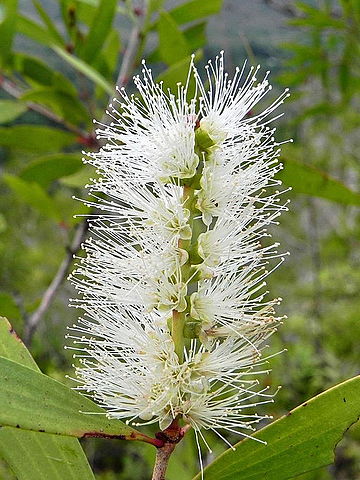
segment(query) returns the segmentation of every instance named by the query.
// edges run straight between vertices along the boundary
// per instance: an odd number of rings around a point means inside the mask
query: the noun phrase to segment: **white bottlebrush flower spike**
[[[267,371],[262,353],[264,342],[274,331],[280,319],[274,316],[274,306],[280,299],[265,301],[266,266],[274,257],[276,267],[282,260],[276,244],[268,245],[266,230],[287,207],[279,201],[279,192],[273,188],[281,183],[273,177],[282,166],[278,164],[279,144],[273,138],[274,128],[269,127],[272,112],[288,97],[287,90],[261,113],[251,116],[251,111],[271,88],[266,77],[258,82],[255,77],[259,69],[238,69],[232,79],[224,72],[223,53],[206,66],[207,84],[202,82],[192,61],[186,85],[179,85],[176,96],[154,83],[150,70],[144,65],[142,75],[134,79],[140,95],[129,97],[122,88],[107,113],[113,119],[109,125],[103,125],[97,134],[108,142],[98,153],[89,153],[86,160],[97,168],[100,176],[90,187],[94,202],[85,202],[103,212],[90,221],[91,238],[85,243],[86,258],[82,259],[72,278],[81,298],[73,303],[84,310],[84,315],[72,329],[81,334],[70,335],[79,350],[81,366],[75,369],[82,388],[106,408],[110,417],[123,418],[134,425],[158,422],[161,429],[165,429],[176,417],[189,424],[203,437],[201,429],[218,431],[222,429],[243,434],[264,417],[252,413],[253,406],[272,401],[272,395],[258,386],[258,375]],[[196,85],[194,97],[189,99],[191,81]]]

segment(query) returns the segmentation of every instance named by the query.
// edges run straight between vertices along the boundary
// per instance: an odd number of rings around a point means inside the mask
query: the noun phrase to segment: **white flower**
[[[179,87],[176,97],[154,82],[150,70],[144,66],[143,77],[134,77],[140,96],[128,96],[122,88],[107,113],[112,117],[111,125],[104,125],[98,134],[108,142],[98,153],[88,153],[86,161],[97,167],[100,177],[89,187],[93,199],[85,202],[98,209],[99,215],[90,221],[91,238],[85,243],[86,258],[81,258],[72,279],[81,296],[72,305],[83,308],[84,316],[71,328],[80,363],[76,370],[81,389],[91,393],[107,409],[109,417],[124,418],[135,424],[158,423],[163,430],[175,419],[189,423],[205,441],[201,429],[217,431],[223,429],[243,435],[264,417],[250,411],[257,405],[271,401],[273,395],[258,387],[258,375],[268,371],[261,353],[266,339],[275,331],[280,319],[275,316],[274,307],[279,300],[264,300],[268,261],[275,260],[273,271],[284,259],[276,250],[278,244],[265,243],[266,230],[287,207],[279,202],[279,191],[268,189],[281,183],[273,178],[281,167],[277,162],[280,144],[275,142],[269,116],[287,95],[287,91],[261,113],[247,115],[270,89],[266,76],[258,84],[255,75],[259,69],[237,69],[232,80],[224,70],[223,53],[207,66],[209,90],[205,88],[195,67],[191,62],[187,85]],[[196,79],[198,93],[188,101],[188,85],[191,75]]]

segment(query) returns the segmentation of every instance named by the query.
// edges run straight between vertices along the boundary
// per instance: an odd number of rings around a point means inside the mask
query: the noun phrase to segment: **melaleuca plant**
[[[133,78],[139,94],[129,96],[122,87],[107,112],[112,119],[97,130],[98,138],[107,142],[97,153],[87,153],[85,161],[96,167],[100,177],[90,185],[91,201],[84,202],[99,211],[90,221],[91,236],[84,245],[85,253],[71,278],[81,297],[72,303],[84,311],[72,335],[80,364],[76,369],[80,389],[91,393],[96,401],[107,410],[108,417],[124,419],[135,426],[158,424],[161,431],[182,436],[187,429],[194,428],[198,447],[201,439],[207,446],[206,431],[211,430],[228,443],[222,431],[234,432],[246,437],[264,417],[253,412],[254,406],[273,401],[274,392],[259,387],[259,376],[268,372],[268,357],[262,354],[264,342],[275,330],[281,318],[276,316],[274,308],[280,299],[267,299],[266,278],[271,272],[266,267],[274,258],[272,270],[284,260],[277,251],[278,243],[264,242],[270,235],[267,230],[287,207],[280,199],[277,187],[281,182],[273,178],[282,166],[278,163],[279,143],[274,140],[273,113],[289,94],[287,90],[260,113],[252,115],[253,108],[271,90],[267,73],[259,82],[256,78],[259,68],[237,68],[232,79],[224,70],[224,58],[222,53],[206,66],[206,83],[202,81],[195,65],[191,62],[186,85],[178,84],[177,96],[153,81],[151,72],[144,63],[142,74]],[[195,93],[190,98],[189,85],[196,83]]]

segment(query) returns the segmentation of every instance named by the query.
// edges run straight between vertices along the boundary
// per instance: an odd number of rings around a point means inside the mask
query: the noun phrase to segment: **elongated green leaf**
[[[79,3],[84,3],[84,4],[96,7],[98,6],[100,0],[78,0],[81,2]]]
[[[150,15],[160,10],[163,6],[165,0],[149,0],[148,5],[148,10]]]
[[[0,234],[6,231],[8,227],[8,223],[5,217],[1,212],[0,215]]]
[[[15,362],[38,371],[40,371],[35,361],[32,357],[30,353],[25,346],[12,327],[7,318],[0,316],[0,356],[7,358]]]
[[[92,24],[95,16],[96,10],[99,4],[99,0],[78,0],[76,10],[76,15],[79,21],[86,25],[90,27]]]
[[[294,192],[307,194],[323,198],[343,204],[348,205],[360,205],[360,194],[351,190],[343,184],[320,170],[310,165],[305,164],[295,160],[282,160],[286,167],[278,174],[278,178],[282,180],[285,185],[292,186]]]
[[[10,294],[4,292],[0,292],[0,317],[1,315],[5,315],[8,317],[12,319],[18,319],[22,316],[21,315],[19,308],[14,299]],[[0,318],[0,324],[1,322],[1,316]],[[0,331],[0,335],[1,337],[1,333]]]
[[[305,16],[302,15],[301,17],[289,20],[289,24],[294,25],[298,25],[308,27],[312,26],[329,28],[331,27],[341,29],[347,28],[344,20],[335,18],[330,14],[322,10],[307,4],[308,3],[297,1],[296,6],[305,13]]]
[[[21,115],[26,111],[26,106],[17,101],[9,100],[0,100],[0,124],[8,123],[11,122]]]
[[[77,70],[84,74],[88,78],[94,82],[97,85],[105,90],[109,95],[113,95],[113,88],[102,75],[89,65],[85,62],[78,58],[68,53],[62,49],[56,46],[52,46],[53,50],[61,57],[72,66]]]
[[[205,469],[205,479],[210,480],[232,480],[238,478],[242,480],[285,480],[322,466],[332,463],[334,458],[333,449],[350,425],[357,421],[360,415],[360,375],[337,385],[296,408],[283,417],[256,433],[255,437],[267,442],[265,445],[250,439],[244,440],[236,445],[236,451],[228,450]],[[201,479],[200,474],[195,477],[196,480]]]
[[[10,58],[10,54],[14,36],[15,32],[17,16],[18,0],[2,0],[0,7],[0,64],[5,65]]]
[[[52,86],[59,92],[63,92],[67,94],[72,96],[72,98],[76,97],[80,94],[79,93],[75,85],[66,77],[61,73],[57,71],[53,70],[52,71],[53,74],[52,79]]]
[[[52,37],[48,30],[43,27],[36,22],[27,17],[22,15],[18,15],[17,20],[17,28],[18,32],[22,34],[27,36],[33,40],[39,43],[47,46],[52,43]]]
[[[78,188],[83,188],[88,183],[90,178],[97,178],[98,176],[96,170],[93,166],[86,164],[82,169],[75,173],[71,175],[64,177],[60,179],[60,183],[69,187]]]
[[[65,43],[55,24],[54,23],[51,18],[41,4],[36,0],[32,0],[32,2],[36,9],[43,22],[47,28],[48,32],[51,37],[52,41],[59,45],[64,45]]]
[[[159,47],[160,58],[166,63],[170,65],[182,60],[190,54],[190,48],[182,32],[172,17],[165,11],[160,13],[160,17],[158,23]]]
[[[222,9],[223,0],[207,0],[205,1],[193,0],[190,1],[182,4],[169,11],[172,17],[177,24],[180,25],[200,19],[209,16],[216,14]]]
[[[97,9],[84,44],[84,45],[79,54],[84,61],[92,64],[96,59],[110,31],[113,20],[116,12],[117,0],[101,0]]]
[[[105,411],[89,399],[51,378],[0,356],[0,425],[17,427],[23,429],[76,437],[96,436],[100,433],[107,436],[117,438],[128,438],[143,437],[140,433],[118,420],[110,420],[106,418]]]
[[[17,53],[13,55],[14,63],[14,70],[22,74],[30,85],[39,86],[54,87],[59,92],[63,92],[74,97],[78,94],[77,90],[73,85],[69,79],[59,72],[58,72],[51,68],[41,60],[39,58],[21,53]]]
[[[0,435],[0,454],[15,474],[18,480],[96,480],[91,470],[84,453],[77,439],[68,437],[62,437],[50,434],[38,433],[18,429],[9,427],[1,428]]]
[[[190,61],[190,56],[184,59],[170,66],[170,67],[157,77],[156,81],[158,82],[162,81],[165,89],[171,89],[175,94],[177,87],[177,83],[180,82],[185,84],[188,76]],[[193,80],[194,79],[190,79],[190,84],[188,90],[189,99],[192,96],[195,90],[195,84]],[[202,51],[197,51],[195,55],[195,60],[199,60],[202,56]]]
[[[206,28],[207,22],[201,22],[185,29],[182,32],[188,45],[190,52],[194,52],[202,47],[206,44]],[[148,55],[147,60],[150,63],[156,62],[160,62],[162,59],[160,55],[159,48],[156,48],[152,53]]]
[[[17,125],[12,127],[0,127],[0,145],[4,147],[9,147],[18,150],[41,153],[56,152],[67,146],[74,144],[76,140],[76,136],[71,133],[55,128],[33,125]]]
[[[41,157],[28,164],[21,172],[20,177],[28,182],[36,182],[44,188],[48,187],[54,180],[71,175],[80,170],[83,166],[80,154],[76,153],[61,153],[57,154],[52,154]]]
[[[106,41],[98,57],[95,65],[98,71],[101,71],[106,78],[113,80],[113,76],[119,59],[119,53],[121,50],[121,42],[119,34],[116,30],[112,30],[108,36]]]
[[[52,84],[53,71],[50,67],[35,57],[30,56],[20,53],[16,53],[14,56],[14,69],[18,72],[22,74],[26,79],[29,79],[39,84],[47,86],[51,86]]]
[[[43,105],[49,108],[61,118],[76,124],[83,122],[87,124],[91,123],[91,118],[84,106],[78,99],[69,93],[62,91],[58,91],[53,88],[42,87],[44,88],[38,88],[28,91],[21,96],[21,100],[24,102],[31,102]]]
[[[192,52],[206,45],[206,28],[207,22],[202,22],[188,28],[183,32],[191,51]]]
[[[32,432],[4,426],[0,431],[0,455],[12,469],[18,480],[65,480],[95,480],[82,449],[77,439],[68,437],[61,437],[50,434]],[[38,371],[38,367],[28,351],[16,334],[8,321],[0,316],[0,355],[21,364]]]
[[[38,183],[32,182],[28,182],[18,177],[8,174],[3,176],[6,183],[14,192],[19,200],[34,208],[41,214],[56,221],[60,221],[62,218],[61,213],[53,199],[46,193]]]

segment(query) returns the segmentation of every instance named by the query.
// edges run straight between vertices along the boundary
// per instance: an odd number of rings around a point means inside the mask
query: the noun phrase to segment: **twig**
[[[32,338],[39,323],[45,313],[48,309],[52,302],[58,289],[68,274],[74,255],[79,249],[85,238],[88,227],[88,223],[86,219],[78,225],[71,243],[67,250],[67,254],[60,265],[51,283],[43,295],[39,306],[26,322],[24,334],[24,341],[28,346],[31,342]]]
[[[178,419],[175,419],[168,428],[163,431],[156,434],[156,438],[163,441],[163,445],[159,448],[157,450],[154,468],[153,471],[152,480],[165,480],[165,475],[170,457],[174,450],[177,444],[183,437],[189,428],[189,426],[181,428],[178,423]]]
[[[61,117],[45,107],[39,104],[32,102],[24,102],[29,109],[41,114],[50,120],[60,124],[70,131],[84,139],[86,139],[89,137],[89,133],[76,126],[68,122]],[[25,92],[21,89],[14,83],[2,76],[0,76],[0,85],[3,89],[3,90],[16,99],[20,99]]]
[[[128,82],[136,60],[138,48],[142,39],[143,31],[144,24],[147,16],[146,1],[145,1],[142,8],[137,9],[136,13],[138,20],[134,25],[131,31],[129,41],[124,54],[116,84],[120,88],[126,85]]]
[[[172,443],[166,442],[164,446],[158,449],[156,453],[155,465],[153,471],[152,480],[165,480],[165,475],[170,457],[176,446],[176,443]]]
[[[165,443],[163,439],[159,438],[154,438],[140,432],[134,431],[128,434],[122,434],[116,435],[112,434],[108,434],[98,431],[93,431],[89,432],[85,432],[80,438],[95,438],[114,439],[132,441],[139,441],[150,444],[158,448],[162,448]]]

